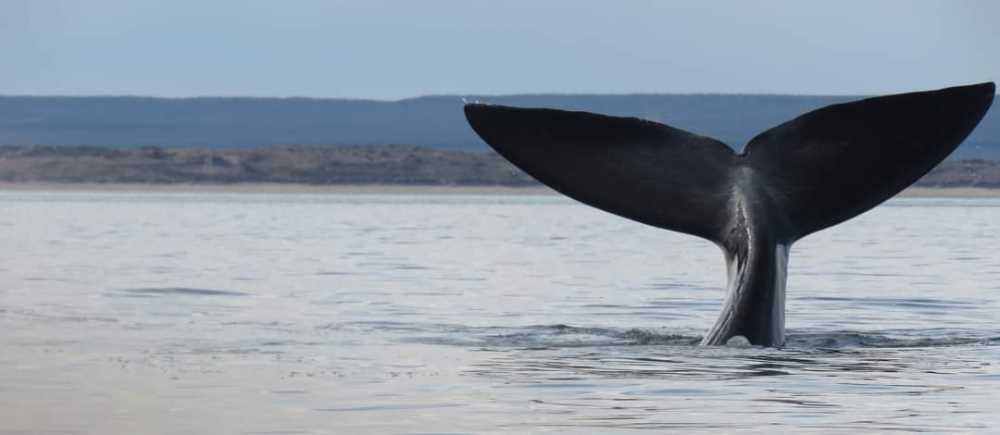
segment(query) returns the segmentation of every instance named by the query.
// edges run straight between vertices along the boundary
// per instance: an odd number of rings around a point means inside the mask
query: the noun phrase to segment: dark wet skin
[[[991,82],[939,90],[893,95],[828,106],[806,114],[759,134],[738,154],[722,142],[652,121],[559,110],[469,104],[464,107],[468,122],[487,144],[533,177],[572,198],[601,209],[643,223],[704,238],[722,247],[729,269],[729,289],[719,318],[703,339],[703,345],[720,345],[739,335],[758,346],[781,346],[784,341],[784,307],[788,249],[796,240],[865,212],[909,186],[948,156],[973,130],[991,106],[996,86]]]

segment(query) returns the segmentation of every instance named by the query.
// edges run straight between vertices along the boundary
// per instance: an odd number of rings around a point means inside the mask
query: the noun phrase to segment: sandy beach
[[[315,185],[288,183],[180,184],[102,183],[0,182],[0,191],[48,191],[61,192],[84,191],[107,192],[178,192],[261,193],[318,193],[395,194],[471,194],[484,195],[488,194],[507,195],[512,194],[535,195],[557,195],[558,192],[543,186],[529,186],[517,187],[507,186],[425,185],[387,185],[377,184],[355,185],[342,184],[330,185]],[[987,197],[1000,197],[1000,189],[970,187],[942,188],[912,187],[903,191],[899,196],[906,197],[982,198]]]

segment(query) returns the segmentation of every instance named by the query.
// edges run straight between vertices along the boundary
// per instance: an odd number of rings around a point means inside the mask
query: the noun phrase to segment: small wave
[[[989,345],[1000,344],[999,337],[993,337],[971,333],[961,335],[939,336],[930,335],[927,331],[911,331],[896,335],[849,331],[802,333],[789,334],[786,339],[785,347],[792,348],[914,348],[958,346],[978,344]]]
[[[472,332],[487,332],[466,337],[466,344],[493,347],[525,347],[532,348],[610,346],[654,345],[675,346],[690,346],[700,342],[701,337],[639,329],[622,329],[587,327],[579,327],[557,324],[549,325],[528,326],[511,330],[476,331]],[[437,339],[442,344],[449,344],[447,339],[443,340]]]
[[[621,346],[660,346],[693,347],[700,343],[703,336],[657,329],[585,327],[560,324],[513,327],[478,327],[448,324],[419,324],[400,322],[360,322],[324,326],[325,329],[354,329],[369,333],[385,333],[396,336],[399,341],[428,344],[498,348],[567,348]],[[795,350],[869,348],[917,348],[974,345],[1000,345],[1000,335],[981,331],[908,330],[884,332],[854,331],[791,331],[787,334],[784,348]]]
[[[536,325],[517,327],[479,327],[445,324],[414,324],[399,322],[360,322],[345,324],[327,325],[322,329],[335,330],[347,328],[373,333],[388,333],[400,336],[398,340],[408,342],[444,345],[486,347],[544,348],[603,346],[652,345],[687,346],[696,344],[701,340],[700,336],[688,335],[633,328],[627,329],[571,326],[562,324],[548,325]]]
[[[191,288],[177,287],[168,287],[164,288],[141,288],[117,290],[116,293],[123,293],[128,295],[152,297],[153,296],[175,295],[192,296],[247,296],[250,294],[244,292],[225,290]]]
[[[877,306],[889,308],[933,308],[954,310],[969,309],[977,309],[990,302],[986,300],[950,300],[927,298],[897,298],[875,297],[848,297],[826,296],[814,296],[812,297],[800,297],[799,300],[810,301],[817,301],[822,303],[845,304],[863,304],[866,306]]]

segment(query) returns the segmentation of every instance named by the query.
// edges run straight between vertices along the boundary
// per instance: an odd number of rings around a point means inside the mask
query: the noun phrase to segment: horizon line
[[[218,99],[253,100],[332,100],[383,103],[394,103],[431,98],[498,98],[547,96],[564,97],[572,96],[581,97],[619,97],[642,96],[737,96],[784,97],[831,97],[835,98],[866,97],[892,94],[866,94],[862,93],[850,94],[818,93],[814,94],[800,93],[756,93],[752,92],[740,93],[718,92],[625,92],[621,93],[585,92],[528,92],[524,93],[490,94],[462,94],[456,93],[430,94],[394,99],[365,98],[355,97],[303,96],[299,95],[279,96],[257,95],[210,95],[168,96],[145,94],[40,94],[0,93],[0,98],[104,98],[176,100]]]

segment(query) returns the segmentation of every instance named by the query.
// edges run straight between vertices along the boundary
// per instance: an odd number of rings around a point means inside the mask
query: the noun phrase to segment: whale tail
[[[739,154],[720,141],[647,120],[560,110],[465,104],[466,120],[485,142],[525,172],[563,194],[603,210],[650,225],[702,237],[721,246],[730,265],[729,291],[722,316],[705,338],[704,344],[719,344],[738,334],[759,345],[780,345],[783,340],[784,280],[788,246],[799,238],[844,221],[874,207],[912,184],[950,154],[972,131],[990,107],[996,90],[993,82],[932,91],[893,95],[828,106],[805,114],[755,136]]]

